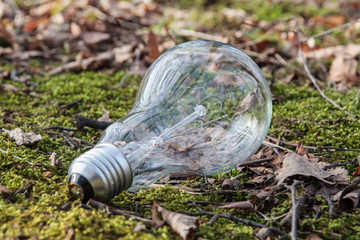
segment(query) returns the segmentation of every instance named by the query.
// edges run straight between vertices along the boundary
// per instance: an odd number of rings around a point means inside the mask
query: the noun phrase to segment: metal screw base
[[[71,186],[75,186],[80,187],[83,193],[83,201],[88,201],[84,197],[106,202],[124,190],[130,187],[132,183],[132,169],[125,157],[117,147],[112,144],[106,143],[95,145],[94,148],[83,154],[74,160],[71,165],[68,172],[70,192],[72,188]],[[78,180],[84,178],[82,182]],[[76,177],[80,175],[82,178]],[[91,185],[85,184],[87,182]]]

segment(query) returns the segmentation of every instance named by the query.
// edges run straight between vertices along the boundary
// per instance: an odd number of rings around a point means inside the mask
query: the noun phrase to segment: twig
[[[297,22],[297,26],[298,46],[298,51],[300,56],[305,70],[309,78],[315,87],[322,97],[334,106],[342,111],[343,111],[349,116],[355,119],[359,119],[358,118],[347,111],[342,107],[336,103],[328,97],[326,95],[321,89],[318,85],[315,78],[312,74],[307,64],[307,61],[305,57],[301,47],[300,34],[300,24],[297,18],[295,18]]]
[[[202,39],[207,40],[213,41],[226,42],[227,39],[222,36],[218,35],[204,33],[191,30],[181,29],[177,29],[179,30],[174,31],[175,35],[187,37],[194,38]]]
[[[96,145],[83,139],[78,138],[74,137],[73,136],[73,140],[77,141],[88,146],[94,147]]]
[[[70,108],[77,105],[79,103],[83,101],[83,98],[81,98],[73,102],[59,106],[61,107],[58,108],[63,109]]]
[[[297,218],[299,213],[300,207],[301,202],[296,200],[296,186],[297,186],[304,183],[305,182],[296,180],[291,187],[292,201],[292,220],[291,231],[290,235],[292,239],[292,240],[296,240],[297,238]]]
[[[272,137],[268,135],[265,137],[268,138],[268,139],[276,142],[281,145],[284,145],[296,147],[299,145],[296,143],[294,143],[281,140],[277,138]],[[307,146],[303,145],[303,147],[307,149],[311,149],[316,150],[317,148],[318,147],[311,146]]]
[[[209,221],[210,222],[208,222],[210,226],[214,224],[218,219],[219,218],[219,214],[215,214]]]
[[[39,129],[34,129],[34,131],[43,130],[54,130],[69,131],[82,131],[85,129],[75,129],[67,128],[60,126],[52,126],[48,127]]]
[[[360,149],[353,149],[341,148],[337,147],[325,146],[318,146],[320,147],[316,147],[316,149],[324,149],[328,150],[332,149],[336,151],[347,151],[360,152]]]
[[[196,213],[180,212],[189,215],[195,215],[200,216],[202,215],[213,216],[217,215],[219,217],[228,219],[234,221],[243,223],[252,227],[263,228],[268,228],[267,226],[256,222],[251,220],[240,218],[234,216],[228,213],[225,214],[223,213],[220,214],[207,211],[201,208],[194,203],[196,202],[192,202],[192,204],[199,212],[200,213]],[[270,227],[269,230],[275,234],[282,235],[280,236],[287,235],[287,234],[278,229]]]
[[[105,209],[106,213],[109,215],[122,215],[129,218],[133,219],[133,220],[142,222],[148,225],[149,226],[153,226],[154,224],[152,220],[134,215],[135,213],[133,212],[122,210],[112,207],[109,206],[101,202],[96,201],[96,200],[91,199],[86,203],[89,205],[94,208],[102,210]]]
[[[268,147],[273,148],[278,148],[285,151],[289,152],[293,152],[292,150],[288,149],[272,143],[265,141],[264,140],[262,144]]]
[[[18,189],[17,191],[12,194],[11,198],[15,197],[18,193],[21,193],[25,191],[33,186],[33,184],[31,180],[28,181],[24,184],[22,188]]]
[[[83,129],[85,126],[97,129],[101,129],[103,130],[107,128],[108,126],[112,124],[112,122],[109,122],[99,121],[87,118],[81,115],[77,117],[76,122],[76,127],[79,129]]]
[[[21,158],[11,154],[11,156],[19,160],[23,160]],[[8,152],[2,149],[0,149],[0,153],[1,152],[5,154],[8,154]]]
[[[67,143],[70,147],[77,149],[77,146],[65,135],[60,133],[60,134],[62,137]]]
[[[341,29],[346,28],[354,24],[355,24],[360,21],[360,20],[356,20],[358,21],[349,22],[335,27],[320,33],[313,35],[312,36],[300,39],[300,42],[304,42],[307,41],[312,38],[314,39],[320,37],[327,35],[337,30]]]
[[[332,168],[340,166],[345,166],[354,164],[358,162],[356,157],[355,159],[349,162],[343,163],[337,163],[326,165],[322,168],[322,170],[326,170]]]
[[[269,158],[265,158],[257,160],[244,162],[245,163],[240,164],[239,167],[250,166],[266,162],[270,161],[274,159],[275,158],[271,157]],[[232,180],[234,180],[233,178]]]
[[[196,203],[194,204],[205,205],[214,205],[221,206],[225,204],[221,203],[215,202],[201,201],[187,201],[183,202],[183,204]]]
[[[360,149],[352,149],[342,148],[330,146],[309,146],[303,145],[302,147],[306,149],[316,150],[320,150],[324,149],[330,151],[328,150],[343,151],[347,151],[360,152]],[[298,146],[298,143],[294,143],[281,140],[277,138],[272,137],[267,135],[266,138],[268,138],[268,139],[278,143],[278,144],[283,145],[291,146],[296,147]],[[275,146],[278,146],[274,144],[272,144]]]

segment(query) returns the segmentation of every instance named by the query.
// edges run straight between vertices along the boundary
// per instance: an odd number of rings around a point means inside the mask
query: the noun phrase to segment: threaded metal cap
[[[72,186],[80,187],[83,193],[82,196],[105,202],[117,195],[122,191],[130,187],[132,183],[132,169],[125,157],[117,147],[112,144],[107,143],[103,143],[97,145],[92,149],[81,155],[73,161],[68,171],[69,184],[70,194],[72,191]],[[86,179],[88,181],[79,181],[79,175]],[[87,201],[89,199],[83,199],[83,201]],[[92,192],[87,190],[92,189]],[[89,183],[92,186],[88,186]]]

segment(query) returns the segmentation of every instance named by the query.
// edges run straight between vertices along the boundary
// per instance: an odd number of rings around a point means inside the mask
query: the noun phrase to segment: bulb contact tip
[[[79,174],[75,173],[70,176],[69,185],[68,184],[69,189],[69,193],[72,199],[75,200],[80,199],[84,202],[87,202],[89,199],[94,197],[94,194],[93,189],[91,185],[86,178]]]

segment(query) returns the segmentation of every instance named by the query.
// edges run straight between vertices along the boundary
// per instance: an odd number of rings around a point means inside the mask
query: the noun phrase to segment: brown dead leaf
[[[50,162],[50,166],[54,167],[56,164],[56,152],[52,152],[49,158]]]
[[[106,109],[102,106],[103,110],[103,114],[100,118],[96,119],[99,121],[106,122],[113,122],[111,118],[109,117],[110,111]]]
[[[162,207],[158,204],[155,201],[152,208],[152,217],[156,224],[162,224],[163,221],[165,222],[176,232],[184,239],[188,240],[189,239],[194,239],[194,232],[198,230],[199,226],[199,222],[197,218],[183,214],[178,213],[169,211]],[[158,217],[159,212],[163,218],[162,222]]]
[[[113,50],[115,57],[115,62],[121,64],[130,60],[132,60],[133,56],[133,52],[132,51],[134,47],[132,44],[128,44],[120,47],[114,48]]]
[[[10,198],[14,192],[1,185],[0,186],[0,196],[6,199],[6,198]]]
[[[151,61],[154,62],[160,55],[158,40],[156,35],[151,31],[149,31],[148,35],[149,53]]]
[[[333,28],[340,25],[344,24],[346,20],[344,16],[342,15],[334,15],[330,16],[316,16],[311,19],[315,22],[314,23],[322,25],[329,25],[329,27]]]
[[[281,189],[283,187],[280,185],[274,185],[276,186],[267,187],[261,191],[261,192],[256,195],[256,198],[259,199],[263,199],[272,195]]]
[[[318,234],[314,233],[312,233],[306,237],[306,240],[323,240],[323,238],[321,238]]]
[[[246,210],[253,209],[254,207],[254,205],[249,201],[243,201],[239,202],[235,202],[227,203],[223,205],[217,207],[217,208],[232,209]]]
[[[82,40],[88,45],[96,44],[110,39],[111,37],[112,36],[108,33],[98,32],[83,32],[81,35]]]
[[[338,203],[338,207],[340,210],[347,211],[351,211],[355,208],[356,208],[359,202],[360,193],[360,189],[359,188],[352,191],[341,197]]]
[[[71,227],[68,231],[66,237],[65,235],[65,240],[70,240],[74,239],[75,234],[75,230],[72,228]]]
[[[314,177],[326,183],[331,184],[335,184],[336,181],[343,181],[344,176],[336,176],[339,174],[337,171],[332,169],[328,171],[322,170],[319,165],[311,162],[307,159],[295,153],[288,153],[285,157],[283,163],[283,168],[282,168],[275,172],[276,178],[279,184],[283,183],[286,179],[290,177],[301,176]],[[344,172],[341,173],[344,174]],[[346,174],[347,176],[347,171]]]
[[[262,102],[263,96],[260,88],[258,87],[257,87],[247,95],[242,101],[235,114],[235,115],[240,114],[242,114],[250,110],[250,109],[258,104],[258,102]]]
[[[52,176],[52,172],[50,171],[45,171],[43,175],[45,178],[51,178]]]
[[[357,74],[357,62],[353,57],[344,55],[338,55],[333,61],[330,68],[329,74],[329,80],[337,84],[339,88],[343,90],[348,88],[349,87],[353,86],[358,85],[359,81],[359,77]]]
[[[70,30],[71,34],[75,37],[79,37],[80,36],[82,32],[81,27],[77,24],[73,22],[70,25]]]
[[[318,159],[314,154],[309,153],[306,148],[305,149],[303,145],[300,141],[298,145],[296,148],[296,153],[314,163],[316,163],[319,161],[319,157]]]
[[[17,145],[32,145],[42,140],[42,136],[34,133],[34,132],[25,133],[19,128],[17,128],[13,130],[4,130],[5,132],[9,134],[9,136],[15,140]]]

